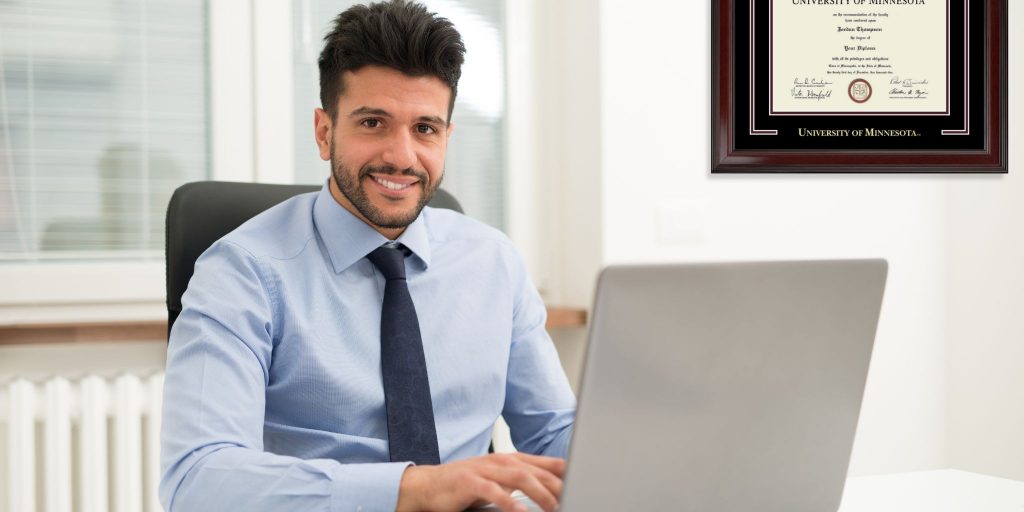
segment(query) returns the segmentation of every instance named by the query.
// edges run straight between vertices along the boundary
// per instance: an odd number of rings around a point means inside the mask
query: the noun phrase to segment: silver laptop
[[[838,510],[844,485],[887,274],[885,260],[726,263],[609,267],[602,272],[598,283],[585,370],[560,509],[565,511],[622,510],[817,512]]]

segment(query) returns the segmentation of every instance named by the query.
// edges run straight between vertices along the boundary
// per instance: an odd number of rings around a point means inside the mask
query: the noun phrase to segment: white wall
[[[1024,103],[1020,96],[1024,75],[1021,57],[1024,53],[1024,12],[1019,2],[1011,2],[1009,25],[1010,73],[1009,115],[1010,153],[1010,175],[998,177],[979,177],[950,184],[947,190],[948,206],[946,219],[949,239],[948,311],[947,315],[949,388],[948,419],[950,466],[1024,480],[1024,165],[1024,154],[1020,150],[1024,137]]]
[[[532,260],[538,263],[530,270],[548,306],[590,307],[595,279],[602,263],[601,155],[597,146],[601,137],[600,113],[601,109],[599,63],[599,17],[592,0],[533,0],[532,22],[535,37],[531,60],[517,65],[532,65],[534,106],[532,132],[536,158],[532,167],[512,168],[511,173],[526,173],[533,176],[533,186],[524,211],[515,212],[516,217],[532,212],[534,222],[527,236],[537,244],[538,252]],[[586,329],[570,328],[551,331],[562,361],[573,385],[578,383],[584,356]],[[522,44],[522,41],[510,41],[510,45]]]
[[[1021,323],[1012,312],[1024,305],[1024,272],[1011,264],[1021,260],[1024,238],[1017,230],[1024,207],[1014,202],[1024,187],[1005,176],[983,178],[916,175],[856,175],[710,176],[710,7],[707,3],[603,0],[600,4],[602,250],[604,263],[645,261],[883,256],[890,261],[890,276],[851,465],[853,475],[948,467],[953,462],[984,472],[996,472],[1000,449],[1013,448],[1016,461],[1003,467],[1021,469],[1021,443],[1010,432],[1024,432],[1020,403],[1024,403],[1021,363]],[[987,436],[983,451],[976,449],[975,441]],[[1023,26],[1018,14],[1009,30]],[[985,209],[976,209],[978,199],[986,203]],[[983,392],[992,399],[977,400]]]

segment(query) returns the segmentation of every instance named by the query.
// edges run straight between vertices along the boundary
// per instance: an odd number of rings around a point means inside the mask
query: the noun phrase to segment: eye
[[[376,128],[380,126],[380,120],[375,118],[368,118],[361,121],[362,125],[368,128]]]
[[[416,127],[417,132],[421,134],[431,134],[436,133],[437,130],[431,125],[427,124],[420,123]]]

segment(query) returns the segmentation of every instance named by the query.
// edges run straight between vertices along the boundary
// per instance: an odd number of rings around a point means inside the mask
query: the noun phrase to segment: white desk
[[[850,478],[847,481],[840,512],[1024,512],[1024,482],[956,470],[937,470]]]
[[[1024,482],[994,477],[957,470],[935,470],[848,478],[839,512],[1024,512]],[[513,495],[532,510],[541,510],[520,492],[516,491]],[[479,510],[497,510],[492,504]]]

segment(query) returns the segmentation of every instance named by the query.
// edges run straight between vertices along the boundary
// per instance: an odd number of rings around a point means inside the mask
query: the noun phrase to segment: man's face
[[[433,196],[441,182],[448,139],[453,126],[446,121],[451,91],[445,83],[433,76],[409,77],[394,69],[378,66],[367,66],[344,74],[345,91],[339,99],[336,119],[332,122],[324,110],[316,110],[315,132],[321,158],[331,162],[332,174],[331,193],[341,205],[389,238],[396,238],[413,221]]]

